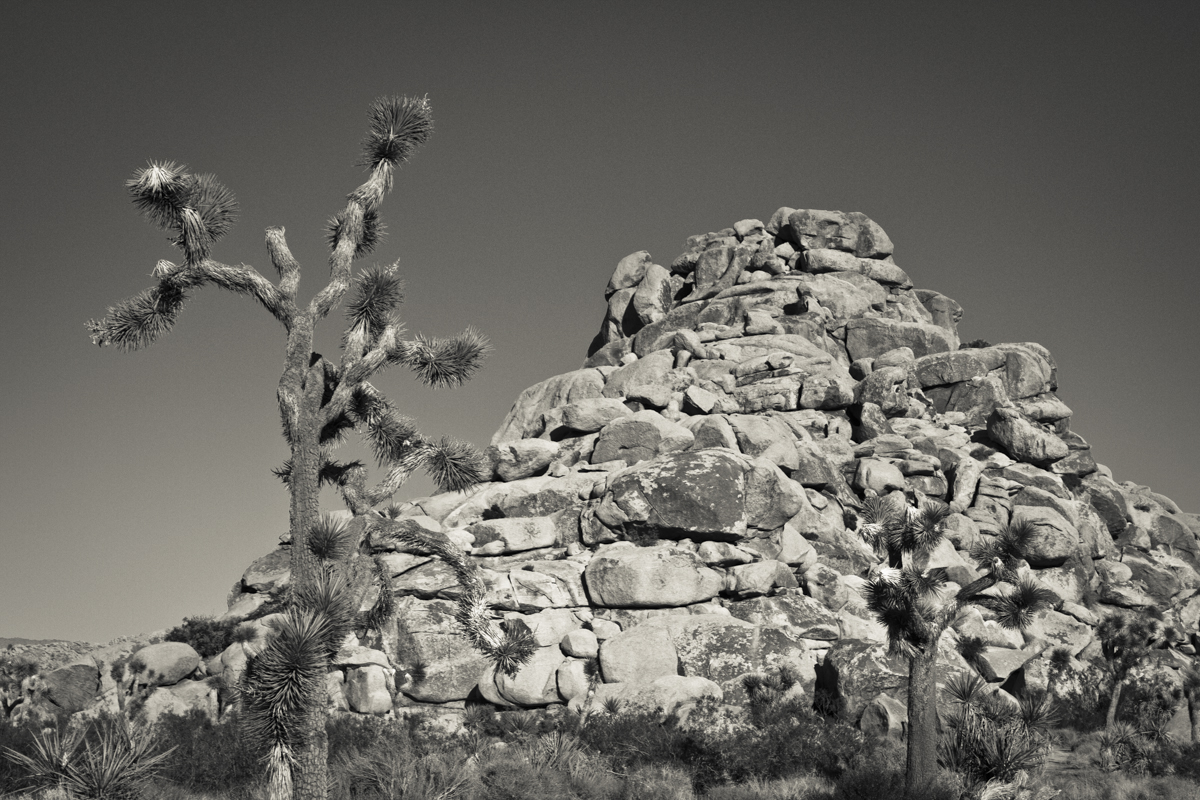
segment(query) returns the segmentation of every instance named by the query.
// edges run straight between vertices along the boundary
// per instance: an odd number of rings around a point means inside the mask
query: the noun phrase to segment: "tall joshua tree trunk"
[[[1123,685],[1123,681],[1119,677],[1114,683],[1113,689],[1108,708],[1106,718],[1106,729],[1110,729],[1114,726],[1118,707]]]
[[[936,676],[937,652],[935,643],[926,651],[910,657],[907,706],[908,720],[907,765],[905,789],[905,797],[912,799],[925,797],[937,774],[937,691]]]

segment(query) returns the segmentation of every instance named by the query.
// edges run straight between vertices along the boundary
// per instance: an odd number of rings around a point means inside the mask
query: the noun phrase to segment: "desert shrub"
[[[378,745],[364,752],[343,752],[331,762],[331,799],[354,798],[358,800],[404,798],[438,798],[442,800],[453,800],[470,796],[475,773],[461,753],[451,750],[428,753],[415,758],[409,749],[393,749]]]
[[[16,791],[22,786],[25,771],[18,761],[7,754],[18,753],[30,757],[34,752],[35,735],[38,731],[31,724],[6,724],[0,721],[0,798]]]
[[[1053,703],[1044,693],[1031,692],[1022,697],[1018,708],[995,694],[986,694],[986,685],[974,674],[952,678],[946,685],[946,695],[951,704],[945,719],[947,729],[939,743],[939,759],[945,767],[962,775],[969,786],[975,786],[993,781],[1009,783],[1021,773],[1027,773],[1040,767],[1048,757],[1051,745],[1051,729],[1055,720]]]
[[[662,722],[659,714],[652,712],[637,712],[620,714],[599,714],[591,717],[587,726],[580,731],[580,738],[588,747],[610,759],[616,772],[626,773],[631,769],[644,764],[681,763],[688,734],[679,730],[668,721]]]
[[[1193,800],[1200,795],[1200,786],[1178,776],[1160,777],[1132,776],[1119,773],[1108,773],[1093,767],[1087,767],[1068,772],[1048,773],[1042,776],[1039,783],[1043,790],[1058,791],[1055,800]]]
[[[1105,726],[1107,709],[1112,690],[1112,680],[1106,669],[1094,662],[1079,662],[1073,659],[1065,648],[1058,648],[1051,655],[1048,679],[1049,689],[1055,705],[1059,726],[1085,732],[1095,731]]]
[[[1118,709],[1118,718],[1127,719],[1142,731],[1153,731],[1164,727],[1170,720],[1183,701],[1183,689],[1171,679],[1163,669],[1136,669],[1131,675],[1131,680],[1123,692]]]
[[[233,632],[238,623],[234,620],[219,621],[209,617],[200,616],[185,618],[183,624],[168,631],[164,636],[166,642],[180,642],[190,645],[204,659],[220,654],[233,642]]]
[[[169,759],[165,761],[159,774],[161,778],[194,792],[233,793],[249,788],[261,775],[261,764],[254,756],[251,748],[242,741],[240,725],[235,717],[225,722],[214,724],[203,711],[195,709],[183,715],[164,714],[155,723],[154,732],[161,746],[174,748]]]
[[[626,773],[639,767],[654,765],[679,767],[691,773],[693,789],[702,793],[716,786],[753,780],[770,781],[810,774],[837,776],[854,763],[865,747],[863,734],[851,726],[818,715],[802,701],[784,700],[762,704],[749,715],[753,726],[724,718],[724,711],[714,703],[701,703],[688,715],[686,729],[673,719],[659,722],[660,714],[608,715],[594,719],[581,734],[587,744],[611,758],[616,769]]]
[[[479,771],[480,788],[475,796],[476,800],[561,800],[571,796],[569,779],[567,775],[555,770],[537,768],[522,758],[513,758],[506,754],[500,754],[481,765]]]
[[[23,783],[39,791],[62,791],[73,797],[103,800],[133,800],[154,778],[172,751],[160,751],[151,730],[133,725],[121,717],[100,717],[87,726],[77,725],[51,729],[35,736],[29,751],[7,750],[3,756],[16,762],[24,771]]]
[[[976,339],[964,343],[960,343],[959,350],[970,349],[981,349],[991,347],[991,343],[983,339]]]
[[[691,784],[690,775],[685,769],[676,765],[647,765],[637,769],[626,776],[623,797],[638,800],[693,800],[696,796]]]

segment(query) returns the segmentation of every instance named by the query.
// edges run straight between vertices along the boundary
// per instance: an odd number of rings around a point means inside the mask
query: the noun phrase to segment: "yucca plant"
[[[944,717],[947,729],[938,745],[942,764],[964,776],[968,786],[968,797],[978,797],[987,789],[994,793],[1002,786],[1014,784],[1020,776],[1038,768],[1045,762],[1050,750],[1050,732],[1055,720],[1053,706],[1044,693],[1033,692],[1023,696],[1016,705],[990,692],[987,686],[977,675],[961,675],[947,682],[945,694],[950,703],[950,711]]]
[[[175,748],[155,753],[155,740],[148,729],[136,726],[124,717],[104,719],[96,726],[94,737],[87,737],[83,728],[75,727],[62,736],[56,728],[34,738],[33,754],[27,754],[8,749],[3,754],[26,769],[28,783],[40,790],[58,790],[66,792],[68,796],[96,800],[125,800],[138,797],[140,792],[154,777]]]
[[[423,383],[435,388],[460,386],[476,372],[490,348],[487,338],[471,327],[450,338],[407,337],[397,311],[403,299],[403,284],[394,265],[355,270],[354,263],[379,245],[384,232],[379,210],[397,171],[432,134],[433,122],[428,99],[391,96],[372,103],[361,163],[368,175],[328,224],[330,279],[307,304],[297,299],[301,268],[288,247],[283,227],[266,229],[266,248],[279,280],[272,282],[250,266],[222,264],[211,257],[213,247],[231,228],[238,207],[234,195],[211,175],[194,174],[175,162],[152,162],[126,182],[133,202],[151,223],[167,231],[182,256],[179,262],[159,261],[152,273],[156,284],[108,309],[105,317],[87,323],[93,343],[129,350],[144,348],[172,329],[191,291],[210,284],[253,298],[281,324],[286,338],[285,362],[276,393],[289,457],[276,472],[290,491],[291,597],[287,616],[256,663],[245,692],[250,705],[261,704],[256,730],[269,738],[275,796],[324,800],[328,792],[327,747],[324,730],[324,669],[346,626],[319,602],[347,605],[322,594],[334,585],[323,578],[329,564],[356,548],[325,529],[319,518],[319,486],[336,485],[354,516],[349,535],[355,545],[366,536],[368,526],[389,524],[373,507],[389,500],[414,471],[424,470],[443,491],[461,490],[489,477],[485,459],[472,445],[450,438],[427,438],[370,381],[391,366],[408,366]],[[491,621],[479,579],[462,553],[444,538],[427,543],[432,553],[450,562],[466,586],[458,617],[474,645],[508,672],[517,669],[534,650],[529,636],[509,635]],[[344,301],[346,320],[339,358],[329,359],[313,351],[314,327]],[[337,462],[331,452],[353,432],[365,439],[386,474],[373,486],[361,462]],[[342,591],[352,596],[360,586],[346,575]]]
[[[944,568],[928,566],[929,555],[942,540],[949,506],[929,499],[916,508],[891,496],[866,498],[861,515],[860,536],[878,552],[883,562],[872,567],[862,593],[868,607],[887,631],[890,652],[908,658],[908,729],[905,795],[911,798],[923,796],[936,778],[938,749],[936,700],[938,645],[942,635],[964,607],[971,604],[990,609],[1002,626],[1024,630],[1039,612],[1057,602],[1057,595],[1028,578],[1018,578],[1017,569],[1036,529],[1025,520],[1016,520],[996,537],[978,542],[969,553],[985,574],[949,597],[945,591],[948,579]],[[1009,586],[1005,591],[995,590],[1000,583]]]

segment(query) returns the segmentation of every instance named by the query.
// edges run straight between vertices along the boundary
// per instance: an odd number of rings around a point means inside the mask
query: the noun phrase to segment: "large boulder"
[[[907,698],[908,666],[904,658],[888,654],[886,644],[843,638],[830,649],[816,671],[816,691],[823,692],[844,704],[844,715],[850,719],[858,719],[872,699],[881,694]]]
[[[492,438],[491,445],[499,445],[510,441],[538,437],[543,431],[545,414],[556,407],[599,396],[604,386],[604,377],[598,369],[586,368],[549,378],[524,390],[519,396],[503,422]]]
[[[786,590],[769,597],[758,597],[729,605],[729,610],[734,617],[753,624],[776,629],[795,639],[836,641],[840,636],[839,618],[823,604],[797,590]]]
[[[391,711],[393,704],[388,669],[377,664],[370,664],[347,670],[344,690],[346,699],[353,711],[363,714],[381,715]]]
[[[177,642],[163,642],[149,645],[137,651],[131,658],[127,668],[130,673],[136,676],[135,681],[138,685],[153,686],[171,685],[177,683],[195,671],[200,664],[201,658],[195,649],[185,643]]]
[[[609,528],[626,534],[666,538],[715,539],[729,541],[758,536],[779,528],[805,505],[802,487],[787,478],[776,465],[761,458],[749,459],[722,449],[707,449],[671,455],[623,474],[613,480],[596,513],[597,518]]]
[[[663,628],[647,626],[638,626],[600,642],[599,657],[602,674],[606,683],[620,683],[646,681],[662,676],[678,674],[678,654],[669,632]]]
[[[957,336],[944,328],[930,323],[914,322],[901,322],[883,318],[863,318],[850,320],[846,326],[846,346],[850,359],[872,358],[901,347],[909,347],[917,358],[932,354],[956,350],[958,346]]]
[[[89,657],[50,671],[41,676],[41,685],[45,698],[52,704],[66,713],[74,713],[87,707],[96,697],[100,690],[100,675],[96,662]]]
[[[988,418],[987,425],[988,435],[1006,451],[1014,459],[1035,464],[1046,464],[1067,457],[1069,453],[1068,445],[1061,439],[1041,426],[1024,418],[1016,408],[999,407],[995,409]]]
[[[396,627],[393,664],[397,669],[398,689],[413,700],[435,703],[443,703],[467,698],[488,663],[488,659],[474,650],[461,634],[455,619],[456,604],[443,600],[420,600],[414,597],[404,597],[396,600]]]
[[[557,672],[566,659],[557,646],[539,647],[530,659],[518,669],[514,676],[490,669],[491,677],[499,694],[510,704],[520,707],[538,707],[562,701],[558,688]]]
[[[628,465],[652,459],[659,455],[685,450],[694,442],[694,435],[686,428],[668,420],[656,412],[647,410],[614,419],[601,430],[591,457],[591,462],[596,464],[618,460],[624,461]]]
[[[148,723],[153,725],[164,715],[184,716],[195,710],[201,711],[210,721],[215,722],[218,716],[220,683],[215,677],[200,681],[186,681],[174,685],[157,687],[147,696],[143,705],[143,712]]]
[[[593,605],[616,608],[648,608],[682,606],[703,602],[716,596],[724,586],[725,580],[722,574],[705,566],[694,553],[665,546],[643,547],[609,545],[601,549],[584,570],[585,587]]]
[[[1014,515],[1015,520],[1023,519],[1035,525],[1035,534],[1032,541],[1025,550],[1025,558],[1033,568],[1060,567],[1072,556],[1079,551],[1079,535],[1077,531],[1063,515],[1051,507],[1018,506]]]
[[[255,560],[244,572],[241,582],[242,591],[253,593],[264,593],[273,591],[286,586],[290,575],[290,548],[278,548],[270,553]]]

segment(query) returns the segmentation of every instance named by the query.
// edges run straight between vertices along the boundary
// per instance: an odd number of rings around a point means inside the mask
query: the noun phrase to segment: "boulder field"
[[[907,664],[887,653],[885,630],[868,613],[859,591],[876,557],[858,536],[856,509],[867,494],[901,493],[910,503],[933,497],[950,505],[946,542],[930,557],[960,586],[978,577],[967,550],[1017,518],[1031,521],[1039,534],[1022,570],[1054,591],[1060,601],[1023,634],[1003,629],[976,607],[965,610],[942,641],[939,681],[970,669],[1001,690],[1046,685],[1050,652],[1065,647],[1080,661],[1099,657],[1096,624],[1107,615],[1156,612],[1178,632],[1156,656],[1163,669],[1176,670],[1193,659],[1200,640],[1200,518],[1144,486],[1116,481],[1070,424],[1072,412],[1057,396],[1057,366],[1049,350],[1035,342],[960,345],[961,306],[939,292],[914,288],[883,229],[863,214],[782,208],[765,223],[754,219],[688,239],[684,253],[662,266],[643,250],[620,260],[605,290],[606,312],[580,369],[546,379],[521,393],[491,440],[492,480],[464,491],[405,502],[400,518],[460,545],[481,568],[496,617],[528,626],[540,649],[514,677],[497,673],[456,631],[453,615],[458,586],[444,564],[387,540],[367,543],[388,568],[397,612],[381,635],[348,642],[328,677],[333,706],[368,715],[484,701],[503,708],[598,704],[610,698],[667,711],[707,696],[742,703],[744,675],[789,664],[802,678],[795,691],[838,705],[867,729],[896,731],[903,719]],[[233,684],[253,645],[236,644],[198,669],[179,653],[154,653],[149,699],[213,703],[210,688]],[[251,564],[229,598],[228,618],[247,619],[287,583],[287,544]],[[955,647],[967,635],[984,641],[984,652],[969,665]],[[63,688],[63,703],[79,705],[78,690]],[[76,682],[99,685],[91,672]]]

